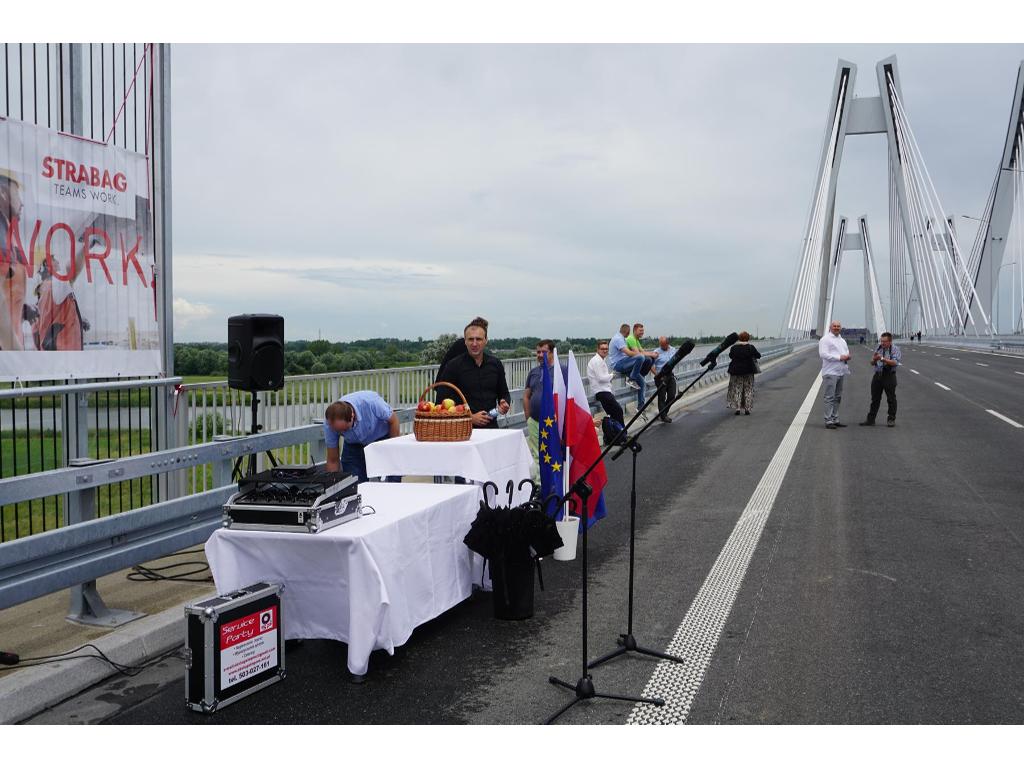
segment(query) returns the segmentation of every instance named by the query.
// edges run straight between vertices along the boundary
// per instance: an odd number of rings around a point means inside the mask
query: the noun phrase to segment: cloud
[[[190,325],[208,318],[214,314],[214,310],[210,307],[204,304],[197,304],[179,296],[174,299],[173,304],[173,310],[175,329],[182,329],[186,328]]]
[[[225,316],[237,311],[284,313],[289,337],[349,339],[387,333],[412,338],[460,329],[474,314],[488,316],[495,335],[609,335],[622,320],[644,320],[650,333],[689,334],[745,327],[767,333],[779,330],[801,247],[837,58],[858,63],[857,96],[876,95],[875,62],[897,53],[907,109],[930,171],[948,212],[979,215],[995,172],[1022,46],[743,46],[739,45],[591,46],[174,46],[174,290],[214,310],[182,328],[184,338],[225,338]],[[886,146],[882,137],[850,137],[840,174],[837,215],[868,215],[883,293],[888,293]],[[852,258],[843,270],[836,310],[852,326],[863,316],[862,283]]]

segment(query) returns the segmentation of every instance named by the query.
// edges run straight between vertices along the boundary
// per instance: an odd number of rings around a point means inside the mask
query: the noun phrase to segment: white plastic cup
[[[565,515],[562,520],[555,520],[556,529],[563,542],[563,546],[556,549],[553,554],[553,559],[561,561],[570,561],[575,559],[577,548],[577,541],[580,521],[580,517]]]

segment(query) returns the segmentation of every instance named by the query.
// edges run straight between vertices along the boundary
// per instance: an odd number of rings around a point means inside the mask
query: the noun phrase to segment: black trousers
[[[608,392],[599,392],[594,395],[606,413],[621,424],[625,424],[623,409],[617,401],[612,393]]]
[[[675,398],[678,391],[676,379],[674,375],[670,375],[666,379],[664,384],[659,387],[658,392],[658,408],[660,413],[665,408],[666,404]],[[666,412],[663,416],[669,416]]]
[[[894,420],[897,412],[897,403],[896,394],[897,378],[895,372],[891,373],[876,372],[873,376],[871,383],[871,403],[867,419],[870,423],[874,421],[880,407],[882,392],[886,395],[889,420]]]

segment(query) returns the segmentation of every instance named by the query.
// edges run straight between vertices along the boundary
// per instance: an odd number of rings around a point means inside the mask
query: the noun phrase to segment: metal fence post
[[[388,375],[388,401],[392,409],[397,408],[401,405],[399,395],[399,385],[398,370],[392,369]]]
[[[153,145],[151,161],[153,174],[154,279],[157,283],[157,313],[161,337],[161,359],[162,377],[172,377],[174,368],[173,325],[171,170],[171,61],[169,44],[155,44],[154,69],[150,76],[154,87],[152,133]],[[158,442],[151,443],[158,450],[180,447],[176,440],[178,434],[173,428],[173,386],[150,390],[158,402],[153,403],[151,397],[151,411],[159,428],[154,430]],[[183,475],[160,474],[157,479],[160,499],[168,499],[184,486]]]
[[[146,615],[138,612],[108,608],[102,599],[93,580],[71,588],[67,620],[80,624],[109,627],[118,626]],[[88,392],[80,391],[71,396],[65,396],[65,402],[72,402],[72,410],[66,413],[65,423],[66,449],[69,453],[68,466],[86,467],[108,463],[112,459],[94,459],[88,457]],[[93,487],[66,494],[66,521],[69,526],[96,518],[97,489]],[[81,482],[91,482],[91,476],[85,474]]]
[[[216,489],[231,484],[233,480],[232,474],[233,466],[232,458],[228,457],[212,462],[212,488]],[[212,438],[212,442],[226,442],[242,439],[246,436],[226,435],[217,435]]]
[[[311,462],[318,464],[322,463],[326,461],[326,444],[323,431],[321,429],[317,439],[309,442],[310,458]],[[323,425],[323,419],[314,419],[312,423]]]

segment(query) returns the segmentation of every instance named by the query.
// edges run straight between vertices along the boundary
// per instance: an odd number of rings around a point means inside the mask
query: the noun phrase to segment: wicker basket
[[[414,419],[414,434],[417,441],[432,442],[452,442],[470,440],[473,426],[470,412],[454,415],[446,412],[430,413],[421,412],[417,410]],[[438,382],[425,388],[420,397],[420,401],[424,400],[429,391],[440,386],[446,386],[454,390],[462,399],[468,409],[468,402],[460,389],[452,383],[446,382]]]

